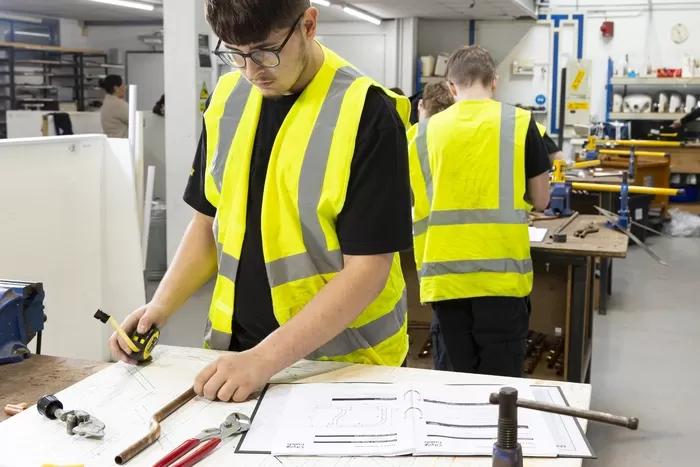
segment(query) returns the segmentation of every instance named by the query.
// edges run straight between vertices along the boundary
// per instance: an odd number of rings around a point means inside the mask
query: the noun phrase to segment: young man
[[[205,344],[208,348],[234,351],[206,367],[193,382],[196,393],[210,399],[242,401],[280,371],[302,358],[401,366],[408,352],[405,287],[398,252],[411,247],[411,200],[405,127],[410,111],[409,101],[383,88],[315,40],[318,11],[306,0],[207,0],[206,17],[220,40],[215,52],[223,62],[239,70],[221,77],[204,116],[205,127],[184,198],[196,211],[175,258],[152,301],[125,319],[125,331],[164,325],[186,300],[217,272],[216,284],[206,327]],[[115,336],[110,343],[116,357],[129,361],[126,345]]]
[[[422,92],[421,98],[418,102],[418,115],[419,121],[426,119],[450,107],[454,102],[454,98],[450,92],[449,88],[446,83],[433,83],[425,86]]]
[[[529,318],[526,300],[532,289],[532,271],[527,213],[528,202],[538,209],[545,209],[549,200],[549,157],[531,112],[492,100],[496,84],[495,66],[489,53],[478,46],[461,48],[453,53],[448,62],[448,83],[456,103],[449,108],[421,122],[409,132],[409,151],[412,189],[414,194],[414,248],[420,283],[421,302],[432,304],[440,329],[447,358],[439,369],[517,377],[522,376],[525,341],[528,332]]]

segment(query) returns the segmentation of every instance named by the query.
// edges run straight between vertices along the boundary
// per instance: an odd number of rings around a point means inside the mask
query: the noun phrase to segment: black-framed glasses
[[[279,55],[292,36],[298,24],[305,14],[303,12],[297,19],[283,42],[277,49],[261,49],[255,50],[249,53],[227,50],[219,50],[221,46],[222,40],[218,41],[216,48],[213,52],[223,63],[231,67],[238,68],[245,68],[248,57],[261,67],[270,68],[277,67],[280,63],[280,59]]]

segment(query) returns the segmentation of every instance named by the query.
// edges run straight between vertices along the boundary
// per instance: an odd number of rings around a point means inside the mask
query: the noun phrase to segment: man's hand
[[[671,125],[671,127],[677,129],[682,127],[683,126],[681,121],[679,120],[675,120]]]
[[[195,380],[194,387],[196,394],[211,400],[242,402],[246,401],[251,394],[265,385],[275,375],[274,365],[269,364],[263,356],[253,350],[223,356],[211,363],[201,371]]]
[[[132,333],[136,330],[141,333],[145,333],[154,325],[160,327],[164,325],[169,315],[163,308],[152,303],[140,308],[127,316],[121,326],[128,335]],[[114,332],[109,340],[109,346],[113,357],[118,360],[131,364],[136,364],[136,361],[129,356],[132,352],[127,343],[121,338],[117,332]]]

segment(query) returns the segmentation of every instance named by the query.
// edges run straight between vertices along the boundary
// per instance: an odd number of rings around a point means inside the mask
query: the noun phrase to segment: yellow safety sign
[[[206,82],[203,82],[202,91],[201,89],[200,95],[200,99],[205,100],[209,98],[209,94]]]
[[[588,110],[589,108],[589,103],[585,101],[579,101],[575,102],[571,102],[567,103],[567,108],[569,111],[584,110]]]
[[[579,88],[585,76],[585,71],[581,70],[579,70],[573,82],[571,87],[573,91],[578,91]]]
[[[205,109],[205,102],[200,102],[200,113],[204,113]]]

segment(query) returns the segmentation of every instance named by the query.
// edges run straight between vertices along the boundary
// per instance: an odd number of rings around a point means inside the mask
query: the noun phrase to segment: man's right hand
[[[675,120],[671,125],[671,127],[677,129],[682,127],[683,126],[681,121],[679,120]]]
[[[145,333],[154,325],[160,327],[164,325],[168,315],[158,305],[148,304],[128,315],[121,325],[128,336],[136,330],[140,333]],[[115,331],[109,339],[109,346],[113,357],[118,360],[131,364],[137,364],[136,360],[130,357],[132,351],[126,342]]]

